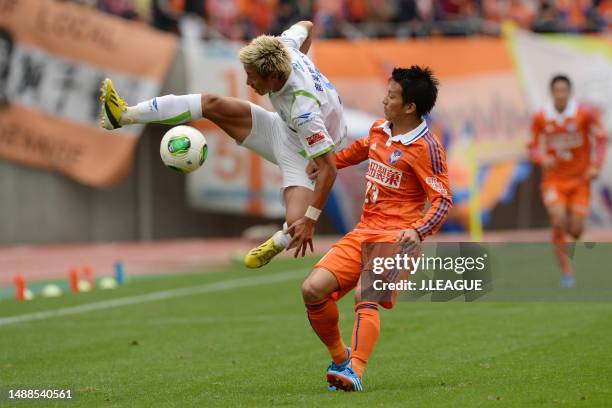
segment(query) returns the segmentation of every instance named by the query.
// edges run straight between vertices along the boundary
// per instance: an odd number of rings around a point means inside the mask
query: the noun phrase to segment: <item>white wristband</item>
[[[312,219],[313,221],[317,221],[322,211],[314,207],[310,206],[309,206],[305,214],[305,217]]]

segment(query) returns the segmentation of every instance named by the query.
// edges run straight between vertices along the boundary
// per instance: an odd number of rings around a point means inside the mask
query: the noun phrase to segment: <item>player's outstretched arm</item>
[[[368,156],[370,144],[370,140],[369,135],[359,139],[354,142],[349,146],[336,154],[335,159],[336,167],[339,169],[350,166],[358,164],[368,159]]]
[[[292,48],[297,49],[302,53],[307,54],[312,42],[312,35],[313,23],[309,21],[304,20],[293,25],[283,32],[280,39],[288,46]]]
[[[299,49],[303,54],[307,54],[311,45],[312,41],[313,22],[305,20],[297,23],[295,24],[303,27],[307,30],[308,34],[306,38],[302,44]]]
[[[369,136],[357,140],[349,146],[341,151],[335,154],[335,164],[337,169],[342,169],[342,168],[358,164],[368,159],[369,143]],[[308,175],[311,180],[317,180],[319,169],[314,161],[310,161],[306,170]]]
[[[298,243],[293,257],[295,257],[301,252],[304,257],[308,246],[313,250],[312,238],[314,231],[314,226],[318,218],[332,188],[336,178],[337,170],[335,164],[333,152],[331,150],[313,159],[318,169],[318,171],[313,198],[305,215],[289,227],[287,233],[293,234],[293,238],[287,248],[291,248],[294,243]]]

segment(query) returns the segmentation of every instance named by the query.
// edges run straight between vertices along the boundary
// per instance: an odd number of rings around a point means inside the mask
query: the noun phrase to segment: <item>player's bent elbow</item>
[[[303,20],[297,23],[298,24],[304,26],[309,32],[311,31],[314,25],[312,21],[307,20]]]
[[[316,180],[317,184],[321,183],[333,185],[337,175],[337,170],[335,160],[333,154],[329,152],[321,156],[314,158],[314,162],[318,169],[317,174]]]

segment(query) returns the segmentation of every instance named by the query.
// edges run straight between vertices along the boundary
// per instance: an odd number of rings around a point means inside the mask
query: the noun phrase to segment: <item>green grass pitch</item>
[[[137,278],[115,291],[100,291],[21,303],[5,300],[0,303],[0,318],[64,308],[107,300],[204,285],[211,289],[201,293],[0,326],[0,388],[73,388],[76,399],[69,403],[18,403],[13,406],[106,407],[268,406],[272,405],[315,407],[329,406],[470,407],[538,407],[543,406],[594,407],[612,406],[612,302],[450,302],[446,303],[400,302],[393,311],[381,311],[382,335],[366,370],[363,393],[327,392],[324,373],[330,357],[309,326],[299,292],[300,282],[314,262],[313,258],[299,261],[277,261],[259,272],[235,266],[219,272]],[[342,332],[348,343],[353,323],[352,299],[347,298],[340,302]],[[280,277],[276,282],[261,284],[265,276]],[[254,278],[253,282],[241,280],[239,287],[232,287],[238,279]],[[0,406],[12,405],[4,399]]]

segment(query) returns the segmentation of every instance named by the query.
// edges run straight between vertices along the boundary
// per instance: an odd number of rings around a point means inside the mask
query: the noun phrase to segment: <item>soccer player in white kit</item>
[[[136,123],[160,123],[174,125],[203,117],[215,123],[239,144],[252,150],[269,161],[278,165],[282,174],[282,194],[286,209],[284,226],[268,240],[248,253],[245,258],[245,266],[252,268],[262,267],[284,249],[296,245],[294,256],[305,255],[308,246],[313,250],[312,239],[315,225],[335,180],[336,170],[333,153],[341,144],[346,135],[346,128],[341,101],[335,88],[319,71],[306,54],[311,44],[313,23],[303,20],[288,29],[279,37],[261,35],[240,50],[239,57],[247,76],[247,84],[261,95],[267,94],[276,112],[270,112],[248,101],[211,94],[166,95],[130,106],[122,100],[108,78],[103,81],[101,89],[101,126],[109,130]],[[305,167],[311,159],[319,170],[316,180],[309,180]]]

